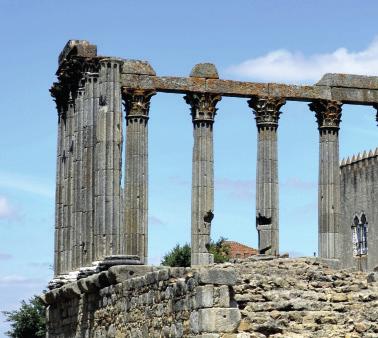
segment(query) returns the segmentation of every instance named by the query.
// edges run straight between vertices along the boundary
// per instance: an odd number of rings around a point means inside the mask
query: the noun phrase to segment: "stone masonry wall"
[[[117,337],[186,337],[219,338],[308,337],[314,338],[339,337],[378,337],[378,291],[377,272],[370,273],[332,270],[315,258],[288,259],[265,256],[256,256],[240,261],[197,269],[189,268],[164,268],[120,266],[49,292],[43,297],[48,305],[48,338],[85,337]]]
[[[343,238],[341,245],[342,249],[341,260],[343,267],[351,267],[366,271],[371,271],[378,266],[378,147],[373,154],[372,150],[369,153],[365,152],[357,156],[353,156],[352,160],[344,160],[341,164],[340,172],[341,178],[341,231]],[[356,214],[361,214],[362,212],[366,215],[368,224],[367,244],[368,250],[367,255],[356,257],[353,255],[352,230],[353,219]]]
[[[134,337],[181,337],[196,336],[204,332],[231,332],[235,331],[240,320],[240,313],[235,302],[231,301],[230,286],[236,283],[236,275],[234,270],[227,267],[194,270],[187,268],[156,268],[145,266],[115,266],[105,272],[71,283],[47,293],[44,298],[47,304],[48,338],[85,337]]]

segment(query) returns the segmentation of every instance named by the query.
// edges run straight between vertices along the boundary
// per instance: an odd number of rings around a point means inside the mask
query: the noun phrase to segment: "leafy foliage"
[[[221,237],[215,242],[211,241],[209,247],[208,245],[208,250],[210,253],[214,255],[214,262],[217,263],[223,263],[229,260],[230,256],[230,249],[229,245],[225,243],[226,239],[226,238]]]
[[[191,248],[189,244],[182,245],[181,247],[178,243],[173,249],[164,256],[161,264],[166,266],[177,267],[189,267],[191,263]],[[230,252],[230,247],[225,243],[226,239],[222,237],[217,241],[211,241],[207,248],[209,252],[214,255],[214,263],[221,263],[225,262],[229,260]]]
[[[162,261],[162,265],[174,267],[189,267],[191,263],[191,249],[189,244],[184,244],[186,245],[180,246],[178,243],[173,249],[164,256]]]
[[[45,309],[44,305],[38,296],[34,296],[28,303],[23,300],[21,303],[21,307],[17,310],[11,311],[3,311],[3,314],[7,317],[7,321],[11,322],[11,330],[6,333],[9,337],[16,338],[32,338],[45,337],[46,332],[45,329]]]

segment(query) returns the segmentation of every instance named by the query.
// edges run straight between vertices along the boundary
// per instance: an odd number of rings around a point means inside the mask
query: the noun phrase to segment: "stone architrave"
[[[125,238],[124,242],[126,255],[139,257],[141,263],[147,264],[148,258],[148,126],[150,99],[156,92],[145,90],[141,91],[136,89],[132,90],[123,89],[122,94],[126,112],[126,156],[124,197],[125,209],[124,214],[125,230]]]
[[[192,170],[192,200],[191,223],[191,265],[204,265],[213,263],[213,255],[208,252],[208,245],[211,239],[211,223],[214,216],[214,165],[213,142],[213,124],[217,109],[215,107],[217,102],[221,100],[221,96],[216,94],[198,93],[189,93],[184,98],[191,107],[191,111],[193,126],[194,145],[193,149]]]
[[[279,115],[281,114],[280,109],[286,102],[284,98],[266,97],[262,97],[254,96],[248,101],[249,107],[253,109],[256,121],[258,132],[257,167],[256,180],[256,226],[258,233],[258,243],[260,253],[270,254],[275,255],[279,255],[279,200],[278,167],[277,134]]]
[[[342,238],[340,226],[341,215],[340,194],[339,152],[339,127],[341,120],[341,103],[336,101],[324,100],[316,100],[309,104],[310,110],[314,112],[317,120],[320,140],[319,161],[319,180],[318,203],[318,253],[321,258],[338,259],[340,255],[341,242]]]

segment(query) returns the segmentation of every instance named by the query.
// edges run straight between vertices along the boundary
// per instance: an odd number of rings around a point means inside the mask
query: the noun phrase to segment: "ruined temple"
[[[280,279],[280,264],[287,273],[291,268],[299,274],[312,269],[314,274],[304,274],[303,288],[316,287],[310,283],[342,279],[328,271],[328,266],[367,271],[378,267],[378,186],[377,149],[339,162],[339,133],[343,104],[370,105],[378,122],[378,77],[341,74],[327,74],[313,86],[244,82],[219,79],[217,68],[211,63],[196,64],[188,77],[157,76],[149,62],[97,55],[97,46],[83,40],[70,40],[60,54],[57,78],[50,91],[56,103],[58,114],[58,128],[54,276],[44,300],[48,307],[48,337],[180,337],[184,336],[229,337],[225,333],[242,332],[255,332],[255,338],[284,333],[282,326],[262,327],[251,324],[249,330],[239,326],[260,311],[253,303],[269,296],[249,293],[244,291],[259,282],[245,272],[246,267],[259,269],[265,260],[274,260],[272,268]],[[148,125],[151,98],[160,92],[184,94],[193,127],[191,234],[191,269],[172,269],[148,266]],[[260,255],[249,261],[217,267],[212,266],[213,258],[207,249],[210,241],[212,221],[216,213],[214,209],[214,175],[213,132],[218,103],[223,96],[246,99],[255,119],[257,130],[256,225]],[[277,143],[280,109],[288,101],[308,102],[316,118],[319,132],[319,183],[318,252],[320,260],[293,262],[279,257],[278,147]],[[311,311],[309,305],[288,304],[272,304],[271,311]],[[331,295],[322,296],[327,303],[319,303],[316,311],[328,311],[336,306]],[[349,273],[351,292],[359,293],[353,281],[367,276]],[[295,285],[282,281],[278,288],[291,293]],[[362,319],[370,310],[370,302],[358,314]],[[121,186],[122,162],[125,161],[124,186]],[[267,272],[258,270],[262,280],[266,279]],[[126,131],[122,130],[122,118],[126,118]],[[122,149],[125,145],[127,155],[122,160]],[[377,295],[375,285],[370,293]]]

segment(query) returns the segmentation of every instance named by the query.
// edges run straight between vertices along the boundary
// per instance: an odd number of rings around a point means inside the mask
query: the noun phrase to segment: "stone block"
[[[218,79],[219,77],[217,70],[214,64],[208,63],[199,63],[194,66],[190,74],[190,77],[196,77],[214,79]]]
[[[204,285],[206,286],[201,286],[197,287],[196,292],[196,304],[198,308],[205,308],[212,307],[214,302],[213,300],[214,296],[214,289],[213,285]]]
[[[241,319],[241,315],[239,309],[235,308],[208,308],[204,309],[200,309],[198,312],[199,332],[224,332],[222,333],[234,332],[238,326]]]
[[[368,274],[367,278],[367,282],[370,283],[377,282],[378,280],[378,272],[373,272],[369,274]]]
[[[153,266],[135,265],[117,265],[119,266],[114,266],[110,267],[108,271],[109,275],[109,278],[112,283],[112,284],[116,284],[121,283],[128,279],[140,276],[142,276],[150,272],[154,271],[154,267]]]
[[[208,268],[204,268],[199,270],[198,276],[200,285],[201,284],[205,284],[226,285],[235,285],[237,280],[237,278],[236,273],[234,269]]]
[[[190,329],[191,333],[197,334],[199,331],[199,316],[197,311],[192,311],[190,315],[189,322],[190,320]]]
[[[218,307],[222,307],[226,308],[230,307],[230,295],[229,288],[227,285],[223,285],[219,287],[217,287],[214,291],[214,306]]]

